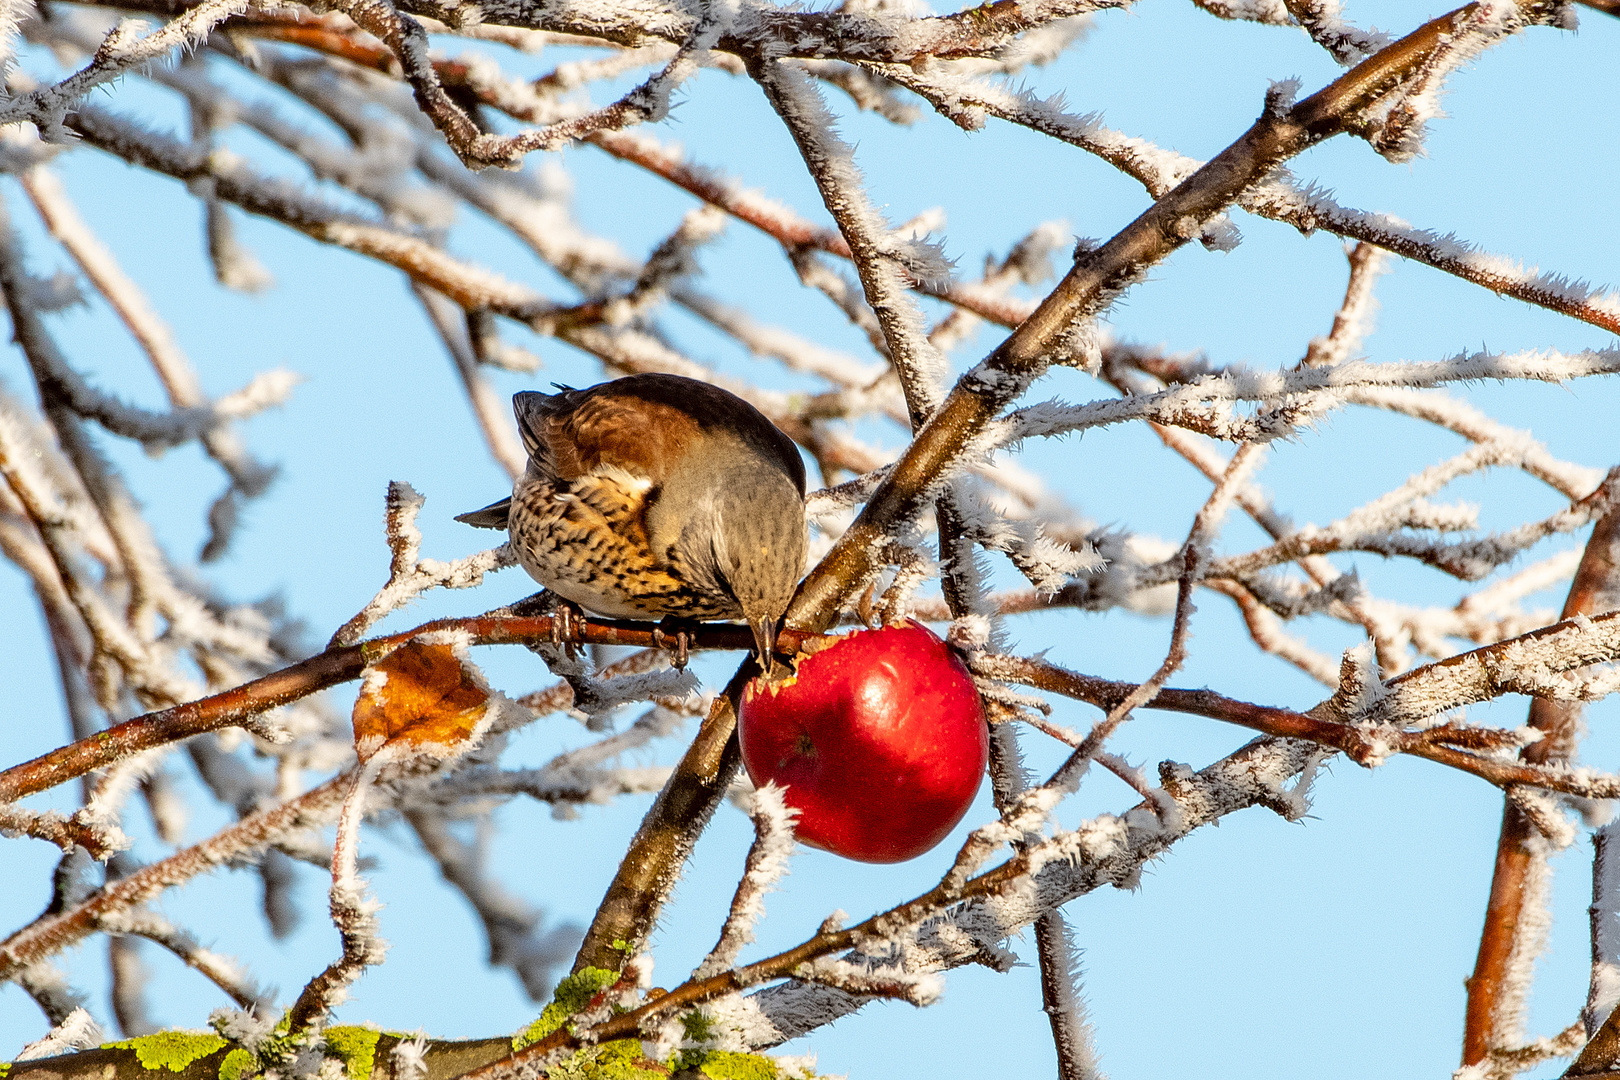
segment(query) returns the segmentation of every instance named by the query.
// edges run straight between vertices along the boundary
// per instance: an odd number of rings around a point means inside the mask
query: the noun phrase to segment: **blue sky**
[[[1116,1078],[1192,1071],[1211,1077],[1445,1076],[1457,1063],[1465,975],[1471,970],[1500,814],[1499,793],[1468,776],[1405,759],[1371,772],[1341,759],[1317,783],[1313,816],[1296,825],[1255,809],[1191,836],[1129,892],[1106,889],[1070,904],[1103,1065]],[[441,348],[398,275],[261,221],[241,220],[241,237],[278,278],[274,291],[248,298],[215,289],[201,250],[200,213],[180,186],[81,149],[62,158],[62,174],[82,209],[165,314],[216,395],[278,365],[304,376],[287,407],[246,424],[248,444],[284,471],[211,581],[241,599],[279,593],[320,641],[364,604],[387,575],[379,523],[386,482],[406,479],[427,497],[424,554],[455,558],[487,542],[450,519],[504,492]],[[1421,159],[1391,166],[1358,140],[1334,139],[1292,163],[1351,206],[1387,212],[1574,277],[1620,283],[1619,20],[1583,9],[1580,32],[1526,32],[1456,75]],[[1269,81],[1298,75],[1309,93],[1338,71],[1299,31],[1221,22],[1181,0],[1143,0],[1133,10],[1099,15],[1088,38],[1026,81],[1127,132],[1194,156],[1210,157],[1252,123]],[[934,117],[899,129],[832,98],[877,203],[895,223],[941,205],[945,248],[965,273],[1042,221],[1062,218],[1075,236],[1109,237],[1148,204],[1139,185],[1079,151],[997,123],[969,135]],[[1346,275],[1340,241],[1235,213],[1245,243],[1229,254],[1183,248],[1108,314],[1117,335],[1260,368],[1292,364],[1330,321]],[[537,1012],[510,974],[484,966],[481,930],[401,827],[367,832],[390,961],[364,978],[341,1018],[459,1038],[514,1031]],[[954,971],[938,1006],[875,1005],[788,1048],[850,1077],[1051,1074],[1053,1059],[1034,968]],[[1610,347],[1612,335],[1408,263],[1381,282],[1379,327],[1363,348],[1370,360],[1433,360],[1468,350]],[[1343,413],[1281,446],[1259,479],[1297,521],[1326,522],[1457,449],[1458,439],[1399,418]],[[1179,540],[1209,485],[1138,426],[1025,448],[1021,460],[1095,520]],[[494,863],[503,882],[562,921],[587,922],[648,799],[626,799],[561,822],[544,807],[513,802],[495,812]],[[784,132],[751,84],[711,70],[687,85],[658,134],[814,218],[827,220]],[[254,917],[255,879],[227,871],[178,889],[161,907],[290,997],[337,952],[318,871],[301,868],[302,929],[275,943]],[[912,864],[873,868],[802,850],[748,957],[800,942],[836,907],[861,917],[927,889],[950,860],[950,843]],[[17,762],[65,741],[54,668],[25,579],[1,567],[0,761]],[[821,341],[860,354],[864,344],[820,298],[800,289],[773,243],[738,222],[700,258],[715,293]],[[1603,468],[1615,462],[1616,386],[1590,380],[1565,386],[1470,386],[1457,392],[1501,420],[1531,430],[1558,456]],[[711,946],[748,842],[747,821],[727,807],[704,837],[655,939],[656,982],[677,982]],[[584,146],[547,157],[571,175],[580,221],[640,255],[668,233],[693,200]],[[1120,611],[1022,616],[1010,628],[1017,645],[1091,674],[1143,679],[1161,660],[1169,625]],[[1308,707],[1324,695],[1311,681],[1251,646],[1233,609],[1206,594],[1193,625],[1193,658],[1174,682],[1274,704]],[[1553,936],[1532,1007],[1531,1034],[1552,1034],[1573,1020],[1586,993],[1586,840],[1557,858]],[[218,472],[191,447],[155,459],[106,441],[172,555],[195,553]],[[69,356],[98,383],[149,405],[161,399],[146,364],[102,305],[52,319]],[[1203,719],[1144,711],[1118,737],[1115,748],[1137,764],[1177,759],[1199,768],[1247,741],[1245,733]],[[0,923],[20,926],[44,905],[54,852],[36,841],[4,840]],[[1549,514],[1560,500],[1519,475],[1491,473],[1457,484],[1448,497],[1480,502],[1486,528]],[[150,949],[153,1013],[165,1023],[195,1028],[224,999],[197,977]],[[464,220],[452,248],[565,298],[556,281],[482,221]],[[1461,587],[1436,575],[1365,556],[1347,559],[1376,594],[1449,604]],[[385,627],[484,610],[531,591],[515,569],[468,593],[429,596]],[[547,364],[537,378],[497,374],[501,390],[597,380],[594,362],[553,341],[529,341]],[[675,318],[670,333],[702,361],[779,386],[789,382]],[[487,649],[478,655],[495,685],[519,694],[552,681],[526,651]],[[535,764],[589,736],[560,716],[526,729],[508,759]],[[0,1057],[43,1032],[40,1014],[16,987],[0,988]],[[1125,786],[1097,774],[1061,814],[1067,824],[1135,802]],[[1351,0],[1347,17],[1401,34],[1440,9]],[[1583,761],[1620,769],[1615,708],[1591,708]],[[66,966],[105,1018],[103,942],[70,952]],[[40,271],[60,265],[11,180],[0,189]],[[132,80],[112,90],[109,103],[174,124],[175,105]],[[1075,371],[1059,371],[1031,393],[1083,401],[1109,392]],[[1522,722],[1524,701],[1512,698],[1469,715],[1508,726]],[[27,397],[26,369],[15,351],[0,359],[0,380]],[[1345,627],[1319,626],[1308,637],[1330,653],[1355,643]],[[1032,768],[1054,767],[1060,748],[1027,733]],[[197,797],[192,841],[227,820]],[[962,370],[998,340],[986,331],[952,357]],[[1091,722],[1089,710],[1060,701],[1054,715],[1072,728]],[[1260,534],[1234,520],[1222,547],[1236,551]],[[131,821],[146,858],[160,852],[137,807]],[[710,685],[730,670],[722,657],[697,665]],[[565,53],[516,59],[541,71]],[[672,761],[673,742],[643,760]],[[1032,942],[1009,943],[1033,965]]]

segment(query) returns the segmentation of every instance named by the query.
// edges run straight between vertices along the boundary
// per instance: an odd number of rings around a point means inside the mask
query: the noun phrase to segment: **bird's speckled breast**
[[[622,618],[659,618],[667,616],[695,619],[736,618],[743,615],[733,596],[695,589],[681,577],[679,566],[658,559],[650,549],[645,524],[646,485],[627,482],[627,478],[600,473],[554,483],[529,476],[518,482],[511,505],[509,532],[521,565],[537,581],[568,600],[603,616]]]

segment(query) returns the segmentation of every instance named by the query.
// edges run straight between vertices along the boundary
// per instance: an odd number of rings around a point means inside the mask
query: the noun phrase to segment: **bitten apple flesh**
[[[797,661],[794,675],[774,684],[758,678],[745,690],[738,727],[743,763],[756,786],[771,781],[786,788],[785,801],[800,812],[796,828],[799,840],[854,860],[883,863],[905,861],[931,849],[949,834],[971,805],[987,767],[988,735],[980,698],[968,670],[944,641],[917,622],[857,632]]]

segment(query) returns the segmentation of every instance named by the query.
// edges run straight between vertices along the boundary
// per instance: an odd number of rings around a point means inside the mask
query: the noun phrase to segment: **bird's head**
[[[802,498],[783,478],[768,476],[755,483],[741,483],[732,487],[721,501],[721,516],[725,527],[716,530],[715,570],[737,602],[754,635],[760,664],[769,672],[777,631],[804,569],[807,538]]]

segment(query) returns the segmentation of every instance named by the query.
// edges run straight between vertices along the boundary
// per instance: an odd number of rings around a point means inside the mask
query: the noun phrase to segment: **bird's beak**
[[[776,619],[767,616],[749,622],[755,639],[758,659],[760,665],[767,675],[774,674],[774,649],[777,633]]]

